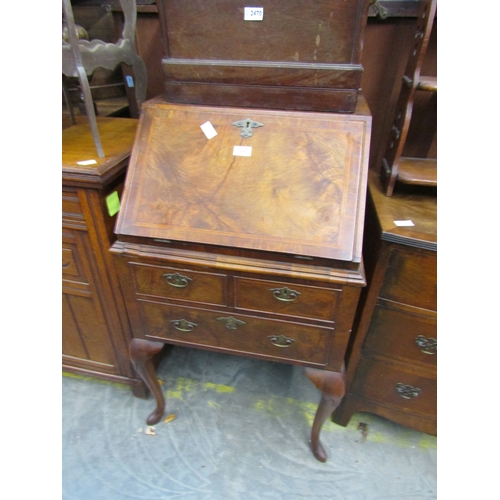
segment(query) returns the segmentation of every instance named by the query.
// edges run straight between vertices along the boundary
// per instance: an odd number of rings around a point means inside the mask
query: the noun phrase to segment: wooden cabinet
[[[364,253],[369,284],[362,299],[347,366],[347,394],[333,415],[335,422],[346,426],[354,413],[361,411],[372,412],[396,422],[430,434],[436,434],[437,318],[437,254],[436,231],[436,193],[410,188],[399,190],[391,198],[384,196],[382,185],[375,175],[371,173],[365,233]],[[411,226],[397,226],[402,221],[411,221]]]
[[[299,0],[261,0],[257,6],[231,0],[192,0],[188,2],[175,0],[157,0],[164,41],[164,56],[162,63],[165,82],[165,96],[169,101],[196,104],[316,111],[354,112],[363,72],[361,57],[369,4],[368,0],[329,0],[306,2]]]
[[[62,366],[64,371],[94,376],[131,385],[135,394],[142,397],[146,396],[144,383],[134,374],[128,355],[128,342],[131,337],[130,328],[114,265],[109,249],[114,240],[113,227],[116,217],[110,215],[106,199],[115,192],[121,195],[125,175],[137,126],[137,120],[114,118],[99,118],[98,122],[105,158],[97,157],[89,124],[82,123],[63,130],[62,140]]]
[[[131,359],[156,398],[157,407],[147,419],[148,425],[160,421],[164,410],[164,399],[150,360],[167,343],[305,366],[307,375],[322,393],[311,436],[312,448],[317,460],[327,460],[319,439],[320,428],[344,395],[344,359],[361,288],[366,284],[362,260],[362,241],[371,118],[363,100],[359,98],[356,113],[348,115],[182,105],[155,99],[144,105],[125,186],[122,206],[116,226],[117,241],[112,245],[134,336],[130,345]],[[200,127],[209,122],[217,133],[207,138]],[[259,125],[249,131],[250,123]]]

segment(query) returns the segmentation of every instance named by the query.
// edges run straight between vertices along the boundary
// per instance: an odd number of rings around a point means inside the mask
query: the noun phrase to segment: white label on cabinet
[[[252,147],[250,146],[234,146],[233,149],[233,154],[234,156],[238,156],[251,157],[252,151]]]
[[[217,135],[217,133],[210,121],[208,121],[203,124],[200,127],[204,133],[207,138],[207,139],[211,139]]]
[[[96,160],[93,159],[91,160],[80,161],[76,163],[79,165],[81,165],[83,166],[96,164],[97,162]]]
[[[394,221],[394,224],[399,227],[410,226],[414,226],[414,223],[410,220],[397,220],[399,221]]]
[[[244,20],[247,21],[262,21],[263,19],[263,7],[245,7],[244,10]]]

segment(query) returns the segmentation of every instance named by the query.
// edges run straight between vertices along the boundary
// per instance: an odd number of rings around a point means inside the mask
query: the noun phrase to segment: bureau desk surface
[[[362,98],[355,114],[348,115],[177,105],[154,99],[144,105],[116,227],[118,240],[113,246],[134,336],[130,351],[137,367],[154,382],[148,358],[166,342],[305,366],[309,376],[324,395],[312,441],[316,442],[321,424],[342,396],[344,356],[361,288],[366,284],[361,256],[367,167],[371,119]],[[160,419],[164,403],[159,388],[152,387],[159,405],[148,421]],[[199,127],[209,121],[218,134],[209,140]],[[239,125],[253,122],[260,124],[245,138]],[[250,149],[249,156],[234,155],[234,146]],[[323,450],[314,450],[318,459],[327,459]]]

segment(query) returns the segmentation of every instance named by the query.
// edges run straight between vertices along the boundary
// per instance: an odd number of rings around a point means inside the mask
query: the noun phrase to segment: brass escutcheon
[[[273,296],[277,299],[281,301],[290,302],[296,300],[297,297],[301,295],[298,291],[292,290],[285,286],[286,287],[270,289],[271,292],[273,292]]]

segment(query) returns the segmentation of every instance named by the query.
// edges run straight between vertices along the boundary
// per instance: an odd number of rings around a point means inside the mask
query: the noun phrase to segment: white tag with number
[[[250,146],[234,146],[233,149],[233,154],[234,156],[238,156],[251,157],[252,151],[252,147]]]
[[[207,138],[207,139],[211,139],[217,135],[217,133],[210,121],[208,121],[203,124],[200,127],[204,133]]]
[[[263,19],[263,7],[245,7],[244,10],[244,20],[247,21],[262,21]]]

